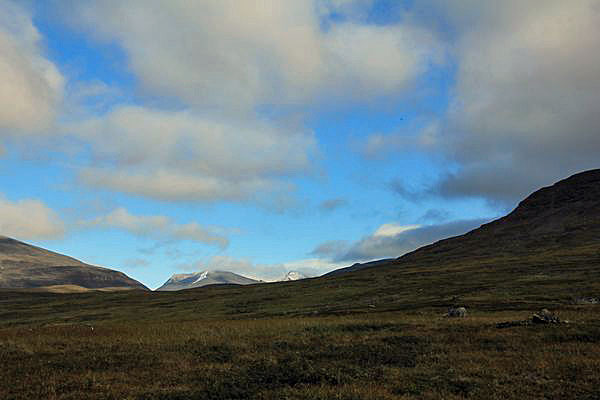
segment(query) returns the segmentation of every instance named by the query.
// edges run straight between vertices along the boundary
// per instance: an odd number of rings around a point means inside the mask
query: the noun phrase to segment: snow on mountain
[[[156,291],[173,291],[200,287],[209,285],[222,284],[246,285],[250,284],[261,283],[259,281],[252,279],[227,271],[207,271],[185,274],[175,274],[160,287]]]
[[[289,271],[282,280],[283,281],[292,281],[304,279],[308,278],[309,277],[300,272],[296,271]]]
[[[201,281],[202,280],[206,279],[208,274],[208,271],[205,271],[200,274],[200,276],[192,283],[195,284]]]

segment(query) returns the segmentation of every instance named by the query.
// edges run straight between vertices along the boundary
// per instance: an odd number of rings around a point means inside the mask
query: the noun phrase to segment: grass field
[[[0,291],[0,399],[425,399],[429,398],[520,399],[600,399],[600,305],[572,305],[572,297],[600,294],[600,272],[597,247],[583,246],[559,253],[546,250],[530,257],[472,258],[469,263],[453,262],[437,264],[426,261],[402,267],[387,266],[335,277],[240,287],[209,287],[178,292],[53,293]],[[570,324],[497,328],[499,322],[525,319],[542,307],[551,309]],[[454,303],[468,307],[469,317],[462,319],[443,318],[447,306]]]
[[[518,399],[529,398],[562,398],[595,399],[600,398],[600,314],[595,306],[562,306],[560,316],[574,322],[544,327],[537,325],[498,329],[496,322],[525,318],[530,314],[520,311],[475,313],[464,319],[450,319],[433,312],[364,313],[346,316],[205,320],[171,322],[151,321],[130,323],[96,320],[92,323],[63,323],[29,324],[0,328],[0,398],[6,399],[333,399],[458,398]]]

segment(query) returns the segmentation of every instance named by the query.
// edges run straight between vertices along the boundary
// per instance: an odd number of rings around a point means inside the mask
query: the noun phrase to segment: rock
[[[550,312],[550,311],[546,309],[541,309],[539,313],[534,313],[532,317],[532,322],[535,324],[549,324],[553,323],[556,324],[561,323],[560,319],[555,315]]]
[[[560,318],[546,309],[543,309],[538,312],[533,314],[531,319],[525,320],[511,321],[503,322],[496,324],[496,328],[505,328],[519,326],[525,326],[533,324],[567,324],[570,322],[566,320],[560,320]]]
[[[466,317],[467,315],[467,311],[465,307],[450,307],[448,310],[446,317]]]
[[[589,297],[580,297],[576,298],[573,300],[573,304],[579,305],[596,304],[600,304],[600,298],[588,296]]]

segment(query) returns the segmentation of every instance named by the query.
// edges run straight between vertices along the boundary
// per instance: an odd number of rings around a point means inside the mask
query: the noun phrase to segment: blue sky
[[[447,236],[461,234],[510,210],[531,191],[581,170],[598,167],[600,112],[600,2],[595,0],[530,2],[329,0],[249,1],[5,1],[0,6],[0,117],[0,233],[93,263],[118,269],[153,288],[161,285],[171,274],[220,268],[267,280],[277,279],[292,269],[316,275],[357,262],[396,256]]]

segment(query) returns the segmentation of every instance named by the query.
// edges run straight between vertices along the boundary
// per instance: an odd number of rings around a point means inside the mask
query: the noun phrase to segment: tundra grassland
[[[600,314],[594,306],[563,306],[559,315],[575,322],[557,325],[536,325],[497,329],[496,322],[528,317],[523,311],[475,313],[464,319],[445,318],[436,312],[363,313],[354,315],[167,322],[147,320],[129,324],[121,322],[65,323],[5,327],[0,330],[0,399],[399,399],[476,398],[499,399],[548,398],[598,399],[600,395]]]
[[[600,254],[595,243],[558,251],[548,249],[530,257],[482,256],[435,262],[427,259],[409,264],[370,268],[344,275],[298,281],[244,286],[215,286],[176,292],[52,293],[0,290],[0,399],[410,399],[600,399],[600,304],[574,305],[573,298],[600,295]],[[548,308],[569,323],[498,328],[500,322],[526,319],[542,308]],[[470,314],[465,318],[444,318],[449,305],[465,306]]]

